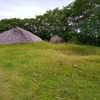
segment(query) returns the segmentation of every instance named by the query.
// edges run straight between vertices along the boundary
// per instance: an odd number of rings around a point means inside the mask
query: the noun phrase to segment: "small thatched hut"
[[[18,27],[15,27],[11,29],[0,34],[0,44],[19,44],[24,43],[35,42],[42,41],[42,39],[35,35],[30,32]]]
[[[63,43],[64,41],[62,38],[57,35],[53,36],[50,40],[51,43]]]

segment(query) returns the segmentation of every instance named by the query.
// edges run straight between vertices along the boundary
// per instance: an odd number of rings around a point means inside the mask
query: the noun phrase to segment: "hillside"
[[[100,100],[100,52],[100,48],[99,47],[80,45],[68,43],[60,44],[53,44],[45,42],[38,42],[36,43],[25,44],[19,45],[21,44],[11,45],[0,45],[0,96],[0,100]]]

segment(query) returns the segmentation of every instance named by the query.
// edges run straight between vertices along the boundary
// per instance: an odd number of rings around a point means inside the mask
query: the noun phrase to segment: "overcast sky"
[[[57,8],[55,7],[63,8],[61,7],[66,6],[72,2],[76,0],[0,0],[0,19],[9,18],[22,18],[20,19],[27,18],[35,18],[36,15],[40,15],[44,14],[47,10]]]

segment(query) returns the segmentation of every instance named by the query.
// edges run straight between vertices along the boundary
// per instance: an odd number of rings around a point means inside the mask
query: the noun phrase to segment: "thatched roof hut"
[[[62,38],[57,35],[53,36],[50,40],[51,43],[63,43],[64,41]]]
[[[0,34],[0,44],[19,44],[24,43],[35,42],[42,41],[42,39],[35,35],[30,32],[18,27],[15,27],[11,29]]]

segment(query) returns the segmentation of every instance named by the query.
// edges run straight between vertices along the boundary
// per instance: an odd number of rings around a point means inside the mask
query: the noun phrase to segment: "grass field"
[[[60,44],[53,44],[45,42],[37,42],[37,43],[9,45],[0,45],[0,100],[100,100],[100,47],[87,46],[68,43]]]

